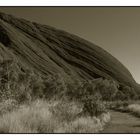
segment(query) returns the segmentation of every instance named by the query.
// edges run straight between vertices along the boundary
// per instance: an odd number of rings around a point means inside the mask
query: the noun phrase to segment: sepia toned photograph
[[[0,133],[3,134],[140,134],[140,45],[140,7],[69,7],[12,7],[1,7],[0,8]]]

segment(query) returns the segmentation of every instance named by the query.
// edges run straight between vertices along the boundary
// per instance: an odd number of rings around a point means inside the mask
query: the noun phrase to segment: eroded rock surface
[[[84,79],[90,79],[103,77],[109,79],[113,79],[119,83],[130,86],[136,87],[136,83],[131,74],[119,61],[107,52],[98,46],[87,41],[81,38],[63,31],[54,28],[46,25],[42,25],[22,19],[17,18],[13,16],[2,13],[0,13],[0,60],[2,61],[5,59],[14,59],[18,60],[19,66],[21,63],[23,67],[25,65],[34,69],[40,73],[45,76],[46,75],[56,73],[60,73],[65,76],[69,76]]]

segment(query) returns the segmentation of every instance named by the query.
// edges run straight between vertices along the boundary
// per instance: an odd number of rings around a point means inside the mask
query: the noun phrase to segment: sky
[[[3,12],[14,15],[18,17],[23,18],[40,23],[50,25],[77,35],[101,47],[117,58],[121,62],[126,66],[133,76],[136,81],[140,84],[140,7],[0,7],[0,11]]]

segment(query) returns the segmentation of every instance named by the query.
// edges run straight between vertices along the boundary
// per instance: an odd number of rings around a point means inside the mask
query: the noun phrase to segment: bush
[[[119,90],[116,95],[116,97],[115,95],[116,100],[120,101],[118,100],[123,101],[127,98],[124,96],[126,96],[123,92]]]
[[[12,111],[17,108],[18,108],[18,104],[16,100],[10,99],[0,102],[0,115],[2,115],[8,112]]]
[[[131,100],[129,99],[134,100],[138,99],[138,96],[135,90],[134,89],[134,88],[126,86],[124,86],[122,90],[122,91],[125,95],[125,100]]]
[[[16,67],[15,63],[11,62],[13,61],[8,60],[7,61],[1,62],[0,67],[0,86],[1,84],[0,93],[0,100],[4,100],[3,99],[5,100],[9,98],[12,98],[13,96],[11,93],[11,86],[13,90],[13,88],[16,88],[16,85],[13,83],[17,82],[17,72],[16,74],[13,68],[14,66],[15,68],[15,70],[18,71],[17,67]]]
[[[43,80],[39,74],[37,74],[30,69],[24,69],[24,70],[18,66],[18,65],[15,61],[9,60],[11,61],[3,61],[5,62],[1,63],[0,72],[0,83],[1,87],[0,92],[0,100],[14,99],[18,101],[20,103],[25,101],[29,101],[33,99],[35,99],[39,97],[43,97],[43,91],[44,89]]]
[[[58,101],[60,102],[56,102],[55,105],[50,108],[50,109],[54,116],[55,116],[61,120],[61,122],[66,121],[68,122],[74,120],[77,116],[77,115],[81,113],[82,109],[82,106],[73,102],[67,101]]]
[[[76,80],[74,84],[72,84],[68,86],[72,88],[68,88],[69,97],[70,96],[72,96],[73,99],[83,104],[83,114],[86,114],[92,116],[98,116],[104,112],[106,112],[106,110],[103,102],[102,99],[101,93],[98,85],[102,82],[102,79],[94,79],[96,80],[80,81]],[[71,90],[69,90],[69,89],[73,89]]]
[[[45,88],[44,90],[45,98],[48,99],[52,98],[57,99],[61,97],[66,94],[67,90],[67,87],[64,79],[63,76],[62,76],[58,74],[50,76],[48,76],[48,77],[44,79],[44,84]]]
[[[101,95],[103,100],[106,101],[113,101],[114,100],[116,95],[118,91],[118,85],[115,81],[111,80],[110,80],[104,79],[106,80],[103,80],[97,84],[97,88],[99,91]]]

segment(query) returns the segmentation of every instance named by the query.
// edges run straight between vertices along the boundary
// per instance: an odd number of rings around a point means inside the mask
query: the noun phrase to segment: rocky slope
[[[115,58],[98,46],[76,36],[71,34],[64,31],[59,30],[49,26],[39,24],[22,19],[17,18],[13,16],[2,13],[0,13],[0,61],[12,59],[16,60],[21,67],[29,67],[40,73],[45,76],[49,74],[60,73],[64,76],[69,76],[81,79],[90,79],[102,77],[109,79],[113,79],[117,81],[122,84],[130,86],[136,87],[136,83],[129,71]]]

